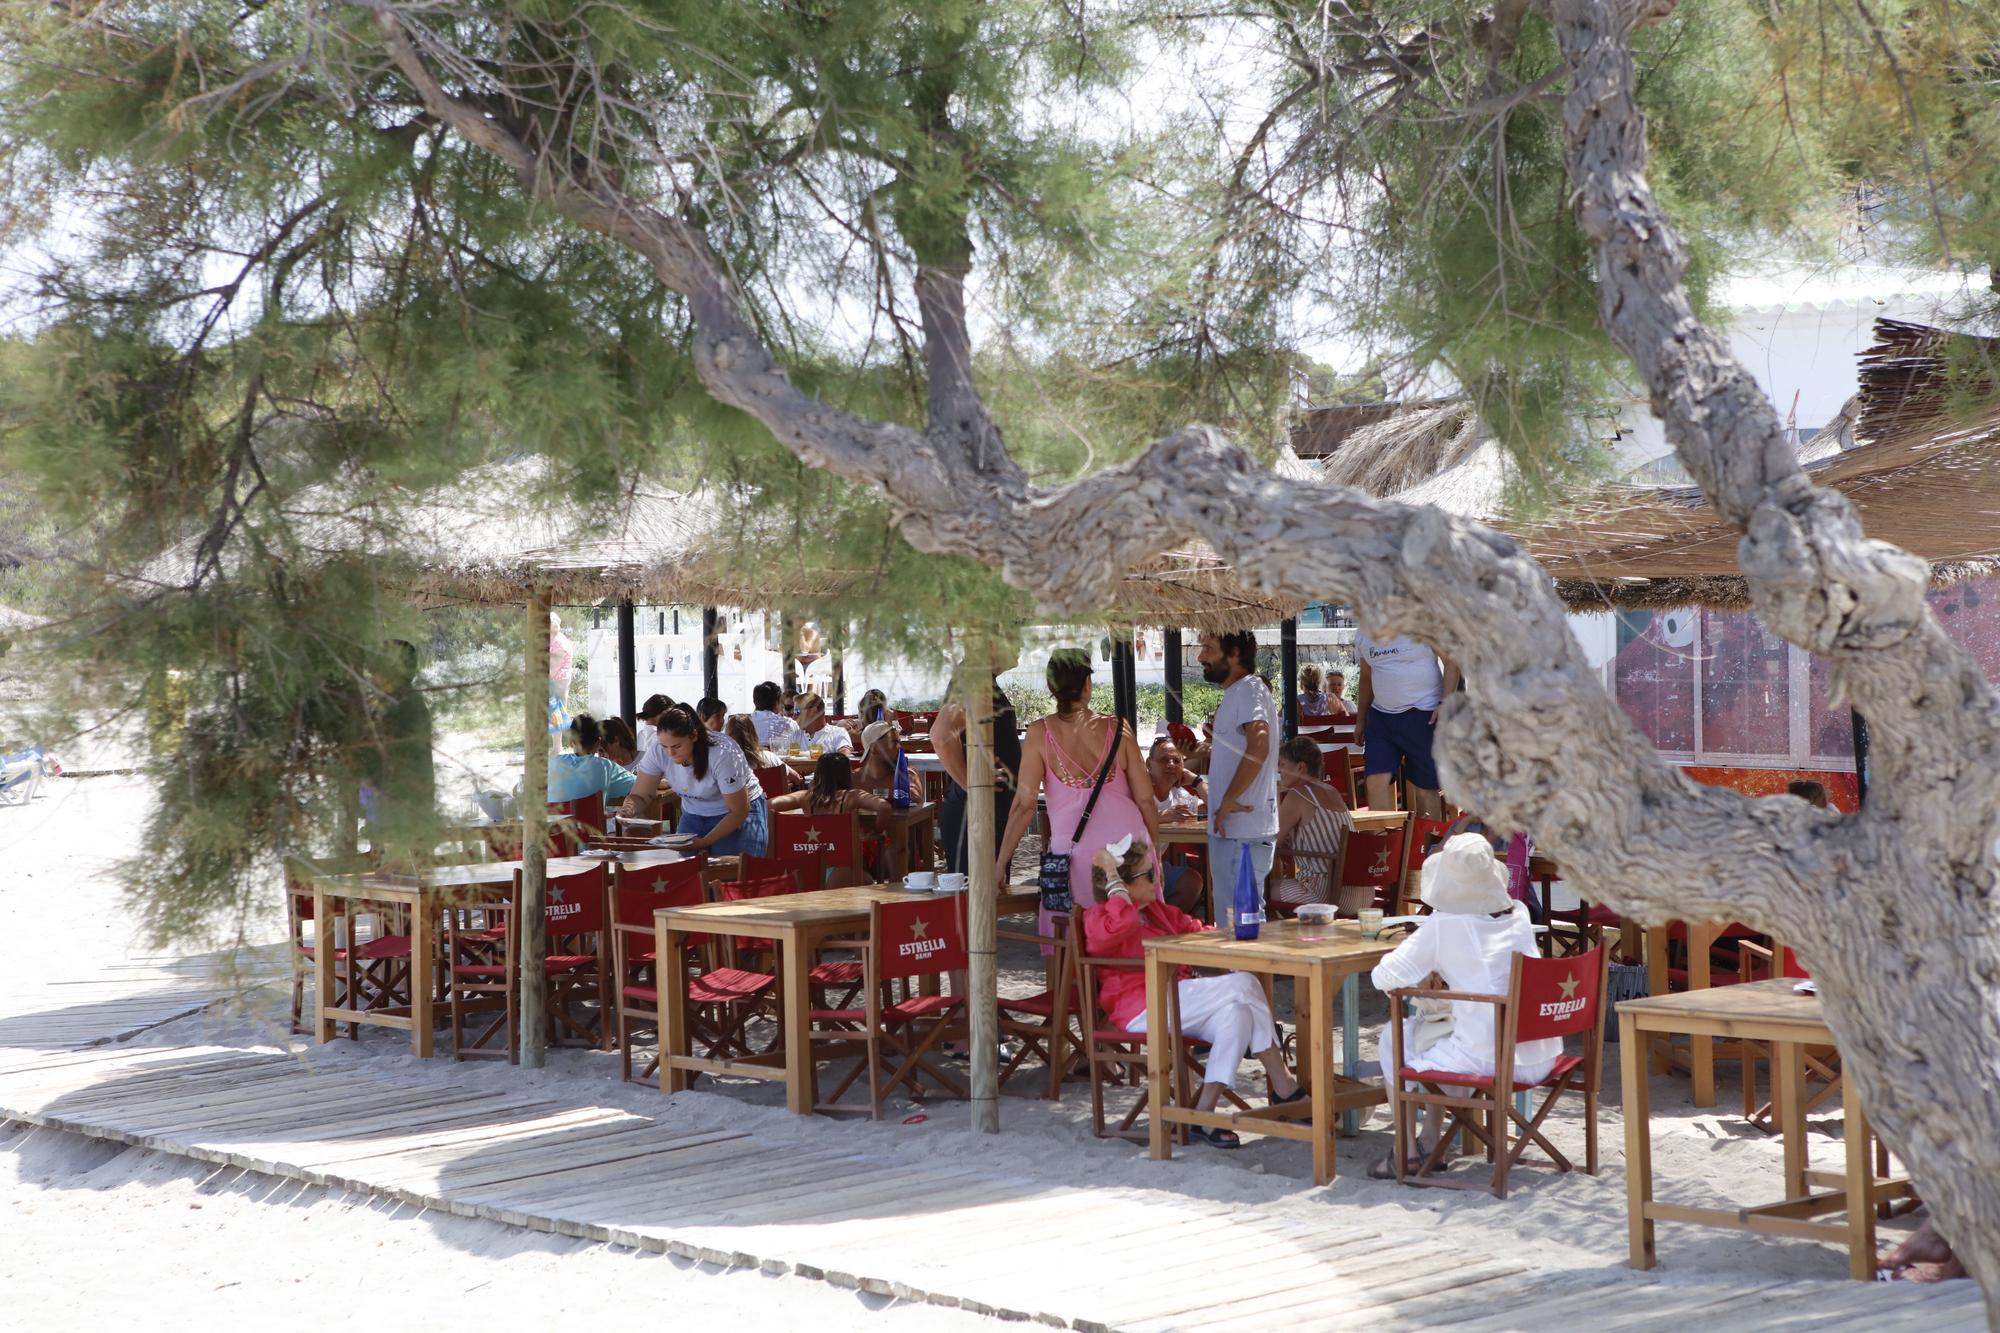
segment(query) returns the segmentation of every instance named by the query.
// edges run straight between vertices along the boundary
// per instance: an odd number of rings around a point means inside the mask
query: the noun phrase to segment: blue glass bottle
[[[1254,870],[1249,845],[1241,846],[1241,852],[1233,901],[1234,936],[1241,941],[1258,939],[1262,914],[1262,888]]]
[[[907,756],[899,752],[896,763],[891,800],[896,809],[908,809],[912,803],[910,777]]]

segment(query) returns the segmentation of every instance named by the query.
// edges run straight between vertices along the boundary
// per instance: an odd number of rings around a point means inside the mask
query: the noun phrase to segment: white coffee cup
[[[937,877],[937,891],[944,893],[954,893],[966,891],[967,883],[967,877],[964,873],[948,872]]]
[[[912,871],[907,873],[904,879],[904,887],[911,891],[934,891],[937,886],[937,874],[931,871]]]

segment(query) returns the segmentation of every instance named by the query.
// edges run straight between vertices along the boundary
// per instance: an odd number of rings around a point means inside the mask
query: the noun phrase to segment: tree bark
[[[573,178],[448,92],[430,71],[401,19],[380,0],[362,0],[379,15],[389,54],[439,120],[508,164],[526,188],[578,224],[632,247],[691,305],[697,371],[713,395],[759,419],[796,457],[887,495],[912,546],[987,562],[1053,612],[1084,618],[1114,605],[1121,575],[1184,533],[1206,538],[1251,586],[1273,594],[1347,600],[1367,628],[1403,631],[1456,657],[1469,687],[1443,707],[1437,742],[1444,785],[1496,826],[1532,829],[1588,895],[1647,921],[1724,919],[1785,934],[1819,975],[1851,1080],[1993,1301],[2000,1290],[2000,1137],[2000,1093],[1991,1072],[2000,1044],[2000,926],[1992,910],[2000,821],[2000,703],[1926,610],[1922,563],[1863,535],[1843,499],[1810,485],[1755,383],[1693,315],[1681,286],[1681,242],[1646,187],[1643,124],[1631,95],[1630,28],[1672,8],[1665,0],[1545,0],[1572,68],[1565,109],[1580,221],[1598,249],[1606,326],[1632,356],[1675,447],[1722,514],[1744,530],[1741,561],[1760,612],[1775,632],[1833,658],[1837,688],[1870,719],[1875,747],[1869,811],[1844,821],[1793,800],[1756,800],[1690,783],[1634,730],[1584,658],[1544,572],[1509,539],[1476,523],[1336,487],[1280,480],[1213,430],[1194,425],[1157,442],[1138,458],[1058,488],[1037,488],[953,429],[922,432],[858,419],[799,391],[756,336],[722,267],[693,228],[597,179]],[[958,344],[948,295],[936,302],[940,355]],[[973,391],[965,376],[944,401]]]

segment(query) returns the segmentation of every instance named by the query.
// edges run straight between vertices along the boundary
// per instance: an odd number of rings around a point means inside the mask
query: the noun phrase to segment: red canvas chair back
[[[1317,727],[1328,727],[1340,724],[1344,719],[1329,715],[1322,715],[1302,714],[1297,721],[1300,728]]]
[[[726,882],[718,885],[722,902],[737,902],[792,894],[798,891],[796,878],[789,871],[763,878]],[[733,947],[740,951],[759,951],[773,949],[776,943],[769,937],[747,936],[734,936]]]
[[[546,883],[544,912],[546,934],[551,937],[600,933],[603,929],[606,903],[607,875],[606,865],[600,861],[585,871],[548,879]]]
[[[1365,885],[1375,891],[1377,905],[1382,906],[1385,895],[1392,894],[1400,881],[1403,835],[1402,829],[1366,831],[1357,830],[1349,833],[1343,849],[1336,888]]]
[[[1420,871],[1429,854],[1442,844],[1443,836],[1450,827],[1450,821],[1413,816],[1406,823],[1403,872],[1403,897],[1415,901],[1420,888]]]
[[[1512,983],[1516,1043],[1567,1036],[1601,1027],[1603,1016],[1604,949],[1601,945],[1585,953],[1569,957],[1515,956]]]
[[[944,898],[921,898],[903,902],[875,903],[871,909],[871,949],[875,956],[876,981],[900,980],[967,968],[968,964],[962,909],[965,895],[959,894]]]
[[[773,857],[744,854],[740,857],[737,881],[746,883],[782,878],[794,885],[788,892],[801,892],[798,872],[792,864]]]
[[[549,803],[550,815],[569,815],[570,820],[550,826],[552,854],[560,856],[574,855],[580,847],[603,835],[605,828],[604,797],[600,791],[574,800]]]
[[[1355,797],[1349,753],[1345,748],[1337,746],[1322,752],[1322,766],[1324,779],[1338,790],[1351,808],[1358,804]]]
[[[759,767],[754,770],[761,789],[767,797],[775,797],[785,795],[789,790],[789,769],[781,764],[768,767]]]
[[[703,858],[691,858],[669,864],[633,869],[621,865],[617,867],[614,894],[614,921],[618,926],[652,927],[654,912],[663,908],[701,905],[706,900]]]
[[[860,863],[860,835],[857,815],[850,813],[801,813],[777,813],[770,818],[770,846],[772,859],[799,872],[802,883],[813,889],[823,886],[827,871],[856,869]]]

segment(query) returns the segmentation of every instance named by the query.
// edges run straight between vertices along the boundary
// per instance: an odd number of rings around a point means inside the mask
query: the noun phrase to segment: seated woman
[[[677,705],[661,713],[655,739],[639,762],[635,783],[618,814],[635,816],[664,783],[680,796],[681,810],[676,832],[692,835],[687,850],[717,854],[768,855],[769,825],[766,799],[746,757],[734,741],[707,731],[685,705]]]
[[[639,756],[636,738],[630,726],[621,718],[614,716],[604,719],[600,724],[600,738],[596,752],[630,772],[635,769]]]
[[[696,704],[695,711],[697,717],[705,728],[712,733],[719,733],[723,731],[727,714],[726,706],[718,699],[711,697],[705,697]]]
[[[786,774],[788,791],[802,790],[804,783],[784,762],[783,757],[764,747],[758,736],[753,716],[746,714],[731,714],[724,724],[724,734],[736,742],[755,769],[780,769]]]
[[[878,689],[870,689],[860,697],[856,715],[864,727],[870,723],[890,720],[887,708],[886,694]]]
[[[1435,972],[1453,992],[1506,996],[1510,986],[1513,954],[1536,955],[1539,951],[1526,905],[1509,898],[1506,872],[1484,837],[1473,832],[1451,838],[1425,860],[1420,873],[1420,899],[1432,910],[1415,931],[1373,969],[1371,980],[1381,990],[1417,987]],[[1422,1070],[1490,1077],[1494,1076],[1496,1006],[1476,1001],[1427,1001],[1403,1021],[1404,1061]],[[1521,1042],[1515,1049],[1514,1079],[1534,1083],[1547,1075],[1564,1049],[1560,1037]],[[1436,1146],[1448,1113],[1439,1107],[1427,1114],[1415,1145],[1396,1145],[1406,1156],[1407,1171],[1416,1170]],[[1386,1156],[1369,1170],[1374,1179],[1395,1179],[1395,1159]],[[1385,1067],[1394,1057],[1386,1029],[1379,1045]],[[1392,1098],[1401,1093],[1391,1070],[1388,1079]]]
[[[1306,1095],[1284,1062],[1267,996],[1255,978],[1241,972],[1195,978],[1184,969],[1177,983],[1182,1035],[1211,1044],[1196,1109],[1213,1111],[1224,1091],[1235,1089],[1238,1066],[1246,1054],[1256,1057],[1265,1068],[1272,1105],[1293,1102]],[[1160,899],[1153,848],[1129,837],[1100,850],[1092,865],[1093,884],[1100,902],[1084,911],[1085,947],[1093,957],[1141,959],[1144,938],[1206,931],[1205,925]],[[1147,1024],[1144,972],[1138,969],[1103,969],[1099,1002],[1113,1024],[1130,1033],[1145,1033]],[[1197,1139],[1218,1148],[1238,1148],[1241,1141],[1232,1130],[1194,1126],[1189,1132]]]
[[[771,809],[775,812],[797,811],[811,814],[822,813],[842,814],[865,811],[880,814],[891,810],[889,802],[855,786],[851,761],[843,753],[829,752],[821,755],[815,765],[812,777],[805,789],[771,799]]]
[[[1281,746],[1277,765],[1280,794],[1278,852],[1291,860],[1293,872],[1276,880],[1271,891],[1272,902],[1290,913],[1302,904],[1331,902],[1337,886],[1333,883],[1348,834],[1355,825],[1340,792],[1323,780],[1322,756],[1317,744],[1309,737],[1295,737]],[[1358,908],[1372,905],[1372,890],[1367,901],[1339,904],[1343,915],[1353,915]]]
[[[1323,687],[1323,673],[1319,665],[1305,664],[1298,667],[1298,682],[1297,711],[1301,717],[1321,717],[1329,715],[1331,705],[1329,696]]]
[[[612,760],[598,753],[602,735],[599,723],[588,714],[579,714],[563,734],[564,749],[548,758],[547,800],[551,803],[576,801],[601,792],[608,806],[628,796],[635,784],[635,775]]]

